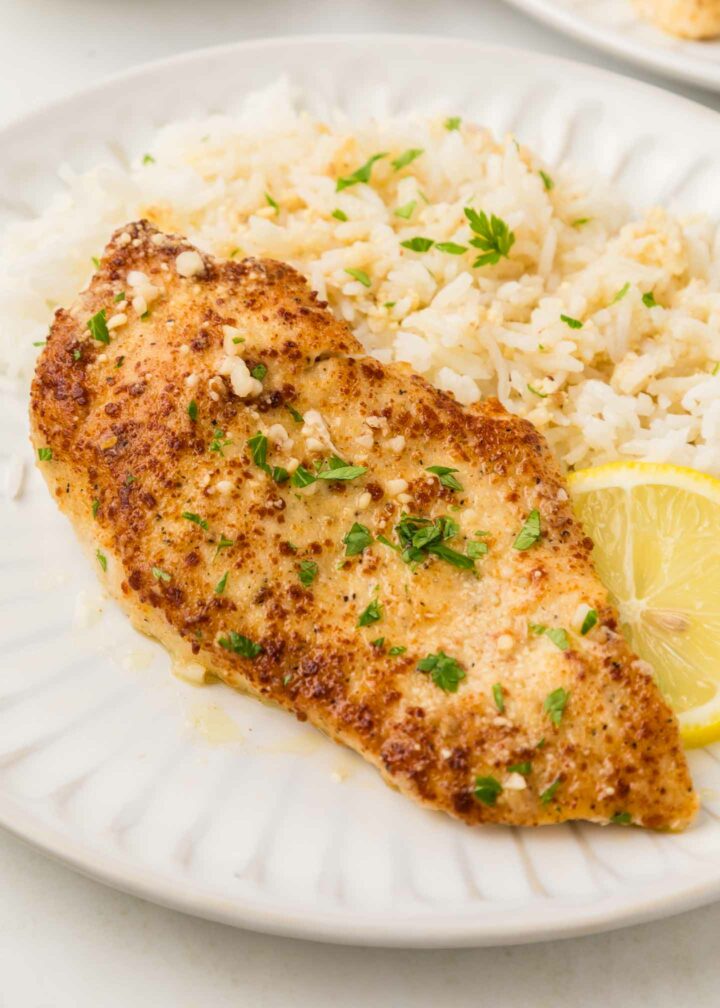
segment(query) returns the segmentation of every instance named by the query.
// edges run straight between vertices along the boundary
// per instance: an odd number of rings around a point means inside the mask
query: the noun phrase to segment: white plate
[[[272,932],[332,941],[386,945],[447,946],[518,942],[589,932],[677,912],[720,896],[720,750],[692,753],[692,769],[706,803],[696,826],[681,837],[579,825],[536,830],[472,829],[423,810],[389,790],[363,762],[287,716],[216,685],[200,691],[171,678],[166,654],[134,633],[113,603],[89,630],[72,628],[77,592],[98,593],[95,577],[36,473],[27,450],[26,490],[19,501],[0,501],[0,823],[88,874],[158,902],[218,920]],[[253,42],[192,54],[139,69],[32,115],[0,133],[0,215],[25,216],[59,186],[54,169],[63,161],[78,167],[145,151],[153,130],[173,117],[228,109],[239,96],[287,72],[305,91],[312,110],[336,103],[357,115],[382,106],[381,85],[387,85],[392,111],[428,103],[518,135],[554,163],[566,157],[611,176],[637,203],[660,200],[720,215],[720,191],[714,175],[720,152],[720,117],[657,90],[572,63],[454,40],[358,36]],[[4,461],[26,444],[25,402],[8,391],[1,399],[0,452]],[[208,719],[208,704],[223,710],[235,725],[240,739],[215,745],[196,727]]]
[[[696,41],[674,37],[662,31],[637,14],[631,0],[508,0],[512,4],[562,32],[591,45],[663,74],[694,84],[720,91],[720,40]]]

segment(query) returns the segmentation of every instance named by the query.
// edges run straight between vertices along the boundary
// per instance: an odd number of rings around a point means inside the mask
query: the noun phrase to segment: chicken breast
[[[676,36],[693,39],[703,39],[715,37],[720,34],[720,0],[635,0],[635,4],[640,14],[666,31]]]
[[[32,435],[49,488],[94,556],[99,572],[139,629],[159,639],[177,660],[292,712],[363,755],[402,793],[472,824],[488,822],[533,825],[578,818],[677,829],[691,821],[697,805],[673,717],[644,665],[630,651],[590,560],[592,544],[577,525],[559,470],[536,429],[491,402],[467,410],[400,364],[385,366],[370,358],[291,267],[271,261],[218,262],[141,221],[116,232],[91,283],[70,310],[58,310],[32,388]]]

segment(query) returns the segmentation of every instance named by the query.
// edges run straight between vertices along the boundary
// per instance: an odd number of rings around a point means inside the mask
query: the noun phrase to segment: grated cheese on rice
[[[615,192],[601,180],[567,166],[551,171],[511,137],[499,139],[469,123],[448,131],[442,119],[418,114],[400,119],[351,123],[341,116],[322,122],[297,109],[288,84],[282,82],[247,98],[238,115],[176,123],[161,130],[152,146],[154,162],[125,169],[105,164],[78,176],[63,168],[64,190],[39,218],[10,226],[0,241],[0,366],[11,375],[29,377],[34,354],[31,342],[43,339],[54,307],[71,302],[114,227],[143,216],[220,257],[271,256],[296,266],[377,359],[405,361],[466,405],[495,394],[508,409],[531,420],[544,434],[565,466],[578,467],[620,458],[670,461],[720,475],[720,235],[714,222],[698,217],[679,219],[656,207],[634,216]],[[508,258],[476,268],[466,207],[501,217],[516,236]],[[388,152],[372,164],[370,183],[336,187],[374,155]],[[175,266],[185,276],[204,269],[200,256],[183,251]],[[426,252],[413,252],[400,244],[420,236],[434,240]],[[391,162],[410,150],[423,150],[398,170]],[[457,255],[437,248],[439,242],[467,248]],[[562,317],[583,323],[573,328]]]

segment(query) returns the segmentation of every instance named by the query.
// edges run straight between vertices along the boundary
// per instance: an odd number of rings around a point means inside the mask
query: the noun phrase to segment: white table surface
[[[515,948],[436,952],[390,951],[333,947],[257,935],[189,918],[113,891],[80,877],[0,832],[0,1008],[218,1008],[232,1003],[240,1008],[362,1008],[366,1006],[476,1008],[593,1008],[619,1002],[626,1008],[706,1008],[720,1000],[720,904],[664,921],[601,936]],[[720,97],[665,82],[545,30],[497,0],[147,0],[0,0],[0,123],[130,65],[200,46],[269,35],[335,31],[399,31],[467,36],[571,57],[656,82],[720,109]]]

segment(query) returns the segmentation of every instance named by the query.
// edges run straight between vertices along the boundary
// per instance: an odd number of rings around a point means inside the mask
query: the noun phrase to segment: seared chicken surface
[[[577,818],[680,829],[692,819],[697,804],[673,717],[644,665],[630,652],[590,560],[592,544],[576,523],[559,470],[535,428],[490,402],[466,410],[401,364],[384,366],[369,357],[293,269],[274,261],[218,262],[141,221],[116,232],[91,283],[70,310],[58,311],[32,387],[32,435],[47,482],[136,626],[161,641],[176,659],[281,706],[358,751],[407,796],[473,824],[487,822],[533,825]]]

